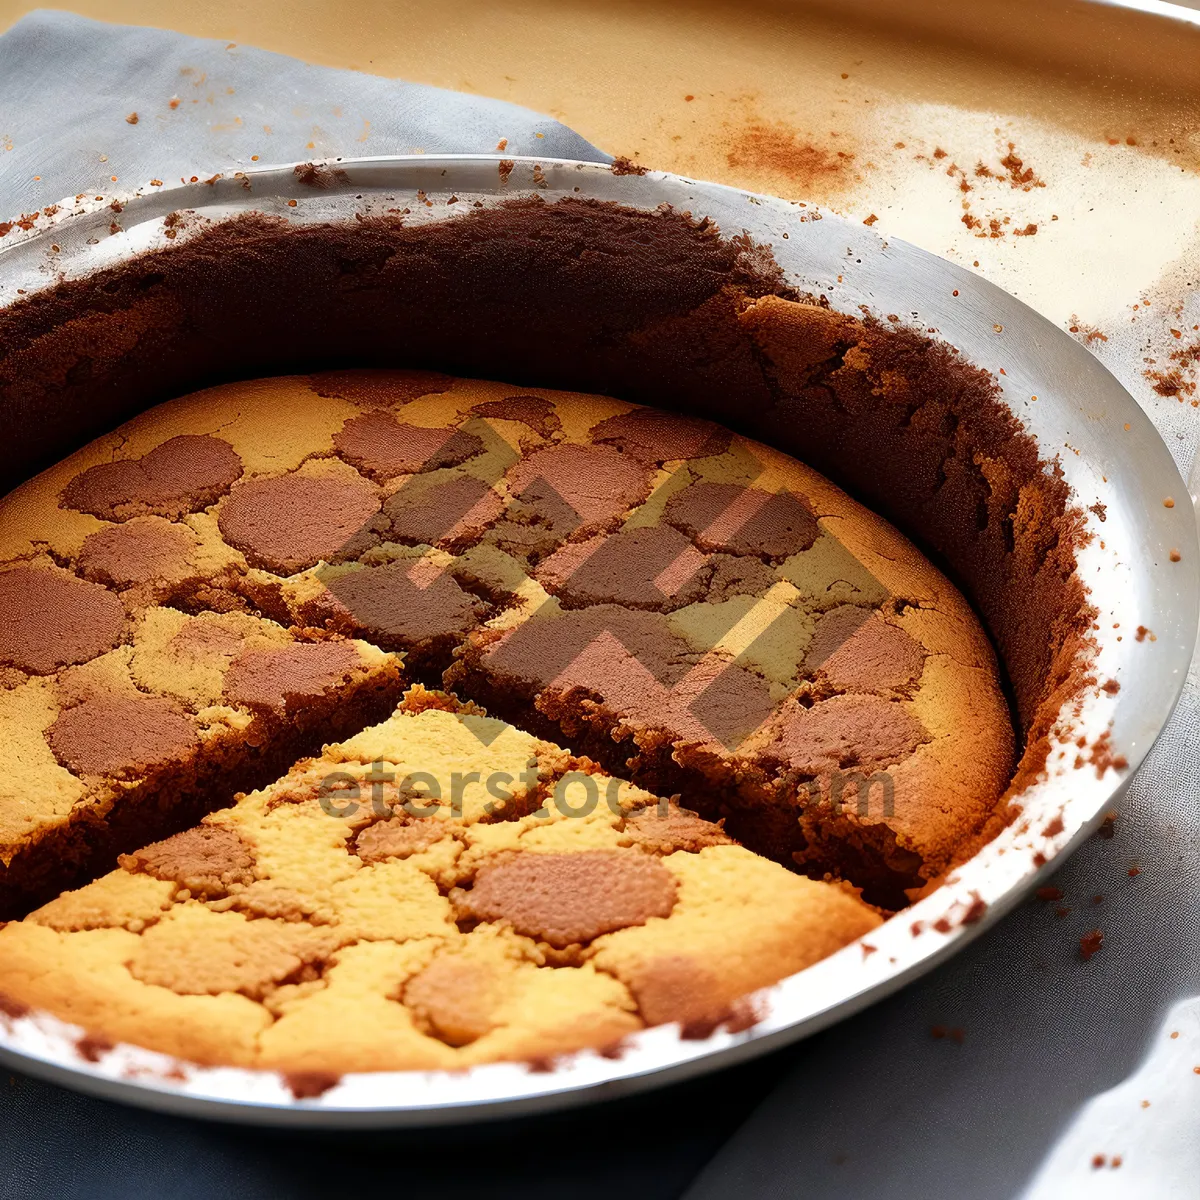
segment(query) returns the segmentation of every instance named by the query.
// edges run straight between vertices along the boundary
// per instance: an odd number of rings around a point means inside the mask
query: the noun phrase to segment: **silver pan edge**
[[[1200,546],[1190,503],[1164,508],[1163,497],[1188,495],[1166,445],[1136,402],[1087,350],[1037,313],[982,278],[917,248],[812,206],[666,174],[614,175],[606,164],[519,158],[502,178],[499,155],[384,157],[331,163],[343,174],[319,191],[298,181],[294,163],[121,196],[120,233],[112,234],[112,197],[70,203],[0,245],[0,305],[183,239],[215,223],[254,210],[299,223],[354,221],[356,214],[410,208],[409,221],[457,220],[473,207],[535,194],[547,201],[578,195],[651,210],[664,204],[712,219],[726,236],[744,232],[771,250],[791,284],[853,314],[861,308],[931,330],[999,379],[1004,400],[1050,458],[1057,457],[1078,505],[1104,504],[1107,518],[1081,556],[1079,570],[1099,611],[1097,678],[1119,680],[1119,692],[1090,694],[1072,730],[1093,740],[1107,729],[1128,770],[1073,770],[1073,745],[1052,758],[1048,778],[1023,793],[1024,816],[954,874],[944,887],[858,943],[759,994],[764,1018],[750,1030],[688,1041],[674,1025],[643,1031],[614,1060],[588,1051],[564,1057],[548,1071],[501,1063],[464,1071],[350,1074],[318,1098],[296,1101],[279,1073],[182,1064],[133,1046],[117,1046],[90,1063],[78,1053],[79,1030],[42,1013],[0,1019],[0,1060],[13,1068],[101,1097],[163,1111],[244,1123],[331,1128],[369,1128],[468,1123],[615,1097],[725,1067],[809,1035],[882,998],[937,965],[1001,918],[1097,826],[1118,799],[1175,708],[1195,647],[1200,606]],[[1116,636],[1141,624],[1154,628],[1156,642]],[[168,230],[163,219],[177,212],[184,218]]]

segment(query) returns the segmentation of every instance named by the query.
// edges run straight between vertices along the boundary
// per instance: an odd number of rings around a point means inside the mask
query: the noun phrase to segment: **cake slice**
[[[739,998],[817,961],[879,925],[880,916],[847,887],[803,878],[739,846],[717,825],[601,771],[595,764],[442,695],[415,687],[389,719],[338,744],[182,833],[121,857],[119,868],[0,930],[0,978],[8,1007],[46,1010],[84,1028],[92,1039],[129,1042],[203,1063],[328,1072],[450,1068],[506,1059],[536,1060],[585,1047],[605,1048],[644,1026],[674,1021],[705,1028],[730,1017]]]
[[[317,631],[290,629],[244,611],[196,613],[156,605],[128,610],[114,592],[50,564],[36,563],[0,572],[5,625],[0,635],[8,686],[0,690],[0,720],[11,765],[0,784],[0,920],[15,916],[114,865],[117,854],[184,828],[240,791],[265,782],[326,740],[361,728],[391,711],[405,686],[399,659],[368,644]]]

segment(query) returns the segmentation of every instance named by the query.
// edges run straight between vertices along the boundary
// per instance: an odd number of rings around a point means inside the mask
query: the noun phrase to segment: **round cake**
[[[157,406],[24,485],[0,504],[0,728],[18,764],[0,790],[0,972],[6,1004],[47,1010],[107,1040],[132,1042],[201,1062],[327,1071],[434,1068],[608,1046],[646,1024],[735,1020],[738,999],[847,945],[939,879],[989,823],[1013,771],[1014,735],[993,652],[976,616],[953,585],[898,531],[793,458],[711,423],[612,399],[403,371],[344,371],[226,385]]]

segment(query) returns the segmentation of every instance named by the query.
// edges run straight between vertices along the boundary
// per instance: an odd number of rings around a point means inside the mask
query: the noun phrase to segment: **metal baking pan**
[[[634,1036],[618,1059],[582,1051],[545,1068],[499,1063],[459,1072],[349,1074],[318,1098],[297,1101],[277,1072],[197,1067],[131,1046],[118,1046],[89,1061],[78,1050],[79,1030],[40,1013],[0,1019],[0,1059],[15,1068],[102,1097],[184,1114],[251,1123],[349,1128],[445,1124],[525,1113],[620,1095],[713,1070],[802,1038],[867,1006],[933,967],[997,921],[1092,830],[1115,804],[1173,710],[1193,652],[1200,609],[1200,546],[1191,505],[1163,506],[1164,496],[1188,496],[1168,449],[1140,407],[1088,351],[1037,313],[974,273],[815,207],[656,172],[618,175],[602,164],[518,158],[502,169],[500,156],[414,156],[339,161],[321,190],[303,184],[292,164],[121,197],[120,233],[113,233],[112,196],[63,209],[6,238],[0,249],[0,304],[163,246],[205,224],[257,210],[295,223],[354,222],[356,214],[410,208],[412,222],[455,220],[477,200],[486,207],[521,195],[592,197],[652,211],[665,203],[769,246],[793,287],[827,296],[836,309],[892,314],[933,329],[974,363],[997,374],[1005,401],[1050,458],[1057,456],[1079,506],[1104,505],[1107,520],[1080,556],[1079,570],[1099,611],[1097,677],[1119,679],[1119,694],[1089,696],[1072,729],[1093,741],[1107,729],[1130,766],[1122,772],[1073,769],[1074,753],[1052,756],[1047,777],[1021,795],[1026,819],[1007,829],[934,893],[858,943],[760,993],[762,1019],[750,1029],[685,1040],[676,1026],[655,1027]],[[1153,627],[1156,641],[1122,636],[1141,624]],[[180,228],[163,220],[182,209],[190,214]],[[1168,547],[1181,551],[1181,561],[1167,565]]]

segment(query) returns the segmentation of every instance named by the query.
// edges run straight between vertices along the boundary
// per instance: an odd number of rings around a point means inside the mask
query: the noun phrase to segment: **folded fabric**
[[[166,30],[104,24],[63,12],[38,10],[0,36],[0,220],[33,211],[82,192],[108,195],[147,186],[152,178],[167,182],[252,166],[327,158],[419,153],[493,153],[502,145],[508,154],[610,161],[610,157],[552,118],[503,101],[349,71],[309,65],[289,57],[231,43],[197,39]]]

